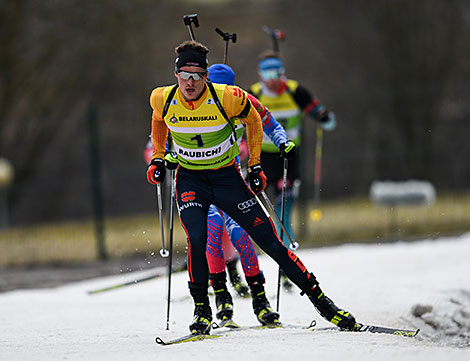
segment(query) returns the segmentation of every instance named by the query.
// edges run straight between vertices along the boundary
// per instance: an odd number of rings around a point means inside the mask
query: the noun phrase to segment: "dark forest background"
[[[430,180],[439,192],[468,190],[470,183],[470,106],[470,2],[462,0],[312,0],[204,1],[160,0],[0,0],[0,157],[9,159],[15,167],[15,181],[9,191],[10,223],[16,225],[91,217],[93,213],[93,160],[90,141],[90,121],[96,116],[99,135],[99,162],[105,214],[109,216],[155,212],[155,193],[146,180],[146,167],[142,154],[150,129],[149,94],[154,87],[173,83],[174,47],[189,37],[182,15],[198,13],[200,27],[195,29],[196,39],[210,47],[210,63],[223,62],[224,43],[214,28],[237,34],[238,42],[229,46],[229,63],[236,72],[238,85],[247,88],[257,80],[256,59],[261,52],[271,47],[271,40],[262,30],[263,25],[283,30],[287,37],[280,45],[288,76],[299,81],[337,115],[338,128],[324,137],[322,199],[337,199],[367,195],[372,180]],[[303,157],[303,200],[312,198],[315,138],[315,124],[309,118],[305,122]]]

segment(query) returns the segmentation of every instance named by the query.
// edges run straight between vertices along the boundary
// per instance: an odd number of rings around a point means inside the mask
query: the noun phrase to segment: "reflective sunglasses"
[[[194,81],[200,80],[204,78],[204,77],[207,73],[207,70],[203,72],[190,72],[179,70],[178,69],[177,73],[181,78],[185,80],[189,80],[189,78],[193,78]]]
[[[266,81],[274,79],[279,79],[281,75],[281,74],[278,70],[274,70],[272,69],[270,70],[263,70],[259,72],[259,74],[263,80],[267,80]]]

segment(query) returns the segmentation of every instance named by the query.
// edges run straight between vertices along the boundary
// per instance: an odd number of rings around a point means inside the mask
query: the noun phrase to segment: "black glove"
[[[166,170],[164,162],[164,160],[159,158],[156,158],[151,161],[148,167],[147,172],[147,180],[152,184],[156,184],[154,185],[161,183],[165,180]]]
[[[176,152],[167,152],[165,156],[165,164],[167,169],[173,170],[177,168],[179,164],[178,159]]]
[[[260,164],[259,164],[252,166],[248,167],[248,174],[249,178],[250,186],[253,192],[257,195],[261,193],[266,187],[267,183],[267,178],[264,173]]]
[[[285,143],[280,144],[280,146],[281,156],[287,159],[291,160],[295,158],[296,148],[295,143],[292,141],[288,141]]]

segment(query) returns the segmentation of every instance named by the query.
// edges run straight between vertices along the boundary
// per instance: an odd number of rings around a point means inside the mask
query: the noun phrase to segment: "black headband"
[[[175,66],[176,70],[177,70],[185,66],[192,66],[199,67],[203,69],[207,69],[208,63],[208,59],[207,61],[206,55],[199,51],[191,48],[182,49],[178,54],[175,62]]]

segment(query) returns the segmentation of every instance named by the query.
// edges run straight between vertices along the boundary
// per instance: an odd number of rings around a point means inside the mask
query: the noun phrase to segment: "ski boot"
[[[354,330],[356,327],[355,317],[351,313],[336,306],[332,300],[323,293],[319,286],[320,285],[312,273],[310,277],[307,288],[301,288],[306,290],[301,292],[301,295],[306,294],[322,317],[328,321],[343,329],[350,330]]]
[[[212,288],[213,288],[215,295],[217,309],[216,318],[223,321],[232,319],[233,315],[233,301],[230,293],[228,292],[226,284],[226,275],[225,270],[223,273],[211,274],[209,276]]]
[[[258,275],[251,277],[246,277],[249,286],[251,291],[252,297],[252,304],[254,312],[258,320],[262,325],[273,326],[279,324],[279,319],[280,315],[272,309],[268,300],[266,296],[264,286],[265,280],[264,276],[261,271]]]
[[[207,284],[201,284],[189,282],[190,293],[193,298],[195,307],[193,320],[189,327],[192,334],[209,334],[211,329],[212,313],[210,306],[208,295]]]
[[[239,296],[244,297],[249,297],[249,289],[247,285],[243,283],[237,269],[237,260],[232,260],[234,261],[227,262],[227,267],[231,284],[236,291]]]

